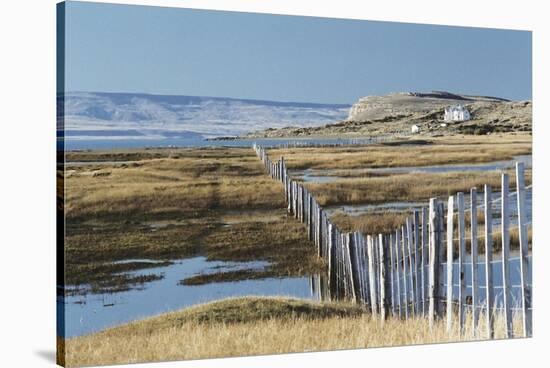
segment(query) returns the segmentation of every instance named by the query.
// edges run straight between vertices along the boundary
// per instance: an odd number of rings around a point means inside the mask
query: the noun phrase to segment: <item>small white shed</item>
[[[417,125],[412,125],[411,128],[411,132],[414,134],[416,134],[420,132],[420,127]]]

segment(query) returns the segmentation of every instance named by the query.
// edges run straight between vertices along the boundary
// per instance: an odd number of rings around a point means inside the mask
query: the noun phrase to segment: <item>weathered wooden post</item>
[[[490,340],[494,338],[494,324],[493,303],[494,294],[493,289],[492,255],[493,251],[492,236],[492,225],[493,221],[492,202],[492,191],[490,185],[484,185],[484,209],[485,227],[484,231],[485,243],[485,268],[486,290],[486,322],[487,336]]]
[[[386,317],[386,305],[387,307],[386,298],[386,292],[385,288],[386,282],[386,262],[384,248],[385,244],[383,235],[379,233],[378,238],[378,251],[379,257],[378,261],[379,269],[380,296],[380,316],[382,321],[384,321]]]
[[[532,312],[530,308],[531,306],[531,289],[527,283],[527,279],[529,266],[528,261],[528,236],[527,221],[525,207],[525,189],[524,164],[520,162],[516,162],[516,186],[518,213],[518,219],[520,250],[521,294],[521,301],[523,329],[523,336],[527,337],[532,335]]]
[[[394,251],[395,235],[392,233],[390,233],[389,242],[389,248],[388,246],[389,251],[390,263],[389,272],[390,276],[391,294],[391,306],[392,316],[397,316],[396,304],[395,279],[395,249]]]
[[[447,260],[446,264],[447,270],[447,294],[446,303],[447,325],[447,332],[451,332],[452,327],[453,313],[453,275],[453,257],[454,245],[453,247],[454,231],[453,227],[454,225],[454,196],[449,196],[447,211],[448,209],[447,218]]]
[[[428,243],[429,245],[428,226],[429,221],[428,218],[428,213],[427,209],[423,207],[422,210],[422,237],[421,260],[421,270],[422,306],[422,312],[425,316],[428,312],[428,291],[429,287],[428,280],[429,280],[428,273],[428,268],[426,267],[428,264]]]
[[[322,239],[323,225],[323,212],[319,204],[317,204],[316,207],[316,212],[317,212],[316,216],[317,220],[316,227],[316,235],[318,246],[318,253],[319,257],[324,257],[325,255],[323,251],[323,243]]]
[[[413,238],[412,221],[411,217],[407,217],[406,222],[407,249],[409,272],[410,292],[411,314],[413,317],[416,313],[415,279],[414,277],[416,273],[415,261],[413,259],[413,253],[412,249],[414,245],[413,244]]]
[[[407,254],[408,240],[407,235],[406,226],[401,226],[402,244],[402,250],[403,272],[403,279],[404,301],[404,305],[405,319],[409,319],[409,284],[408,286],[409,271],[407,265]]]
[[[336,257],[335,236],[334,227],[332,223],[328,222],[327,230],[328,260],[328,276],[329,288],[332,295],[336,292],[337,288],[336,287]]]
[[[372,236],[368,235],[367,238],[367,247],[369,266],[369,276],[370,294],[371,310],[373,315],[377,315],[377,291],[376,268],[375,261],[374,244],[374,240]]]
[[[465,308],[465,301],[466,297],[465,292],[465,266],[464,262],[465,250],[465,240],[464,195],[461,191],[457,195],[458,223],[458,267],[459,271],[458,280],[459,284],[458,295],[458,321],[460,334],[462,334],[464,328]]]
[[[402,304],[401,283],[401,274],[402,276],[401,267],[401,241],[400,237],[401,233],[400,229],[396,229],[395,234],[395,243],[394,243],[396,259],[396,300],[398,311],[399,318],[402,318]]]
[[[359,232],[359,244],[361,251],[362,256],[361,261],[362,259],[362,271],[363,285],[364,301],[367,305],[371,303],[370,298],[370,293],[369,272],[369,263],[367,239]]]
[[[503,285],[503,302],[506,331],[506,337],[509,338],[513,336],[513,326],[511,308],[511,304],[512,300],[511,295],[511,289],[509,269],[509,255],[510,249],[509,226],[509,179],[508,174],[504,173],[503,172],[501,182],[501,217],[502,215],[501,224],[502,250],[502,263]]]
[[[478,244],[477,235],[478,237],[477,228],[477,192],[476,188],[471,188],[470,194],[471,214],[470,218],[471,222],[470,229],[471,227],[471,235],[470,239],[471,247],[471,264],[472,286],[472,333],[474,337],[477,335],[477,330],[479,318],[479,312],[477,307],[479,298],[478,293]]]
[[[351,262],[351,270],[353,285],[354,286],[355,300],[357,302],[363,302],[361,286],[362,287],[361,273],[360,262],[359,260],[360,256],[360,252],[357,246],[358,242],[357,232],[353,232],[348,234],[349,253]]]
[[[294,182],[289,178],[291,177],[287,177],[287,185],[288,205],[287,210],[289,214],[292,214],[293,212],[293,184]]]
[[[419,247],[421,246],[420,235],[420,218],[419,211],[415,210],[413,214],[413,236],[414,240],[413,253],[413,263],[415,272],[414,276],[415,294],[415,311],[417,314],[421,314],[421,285],[420,287],[421,278],[420,274],[421,272],[419,254]]]
[[[298,218],[303,224],[303,202],[304,204],[303,198],[304,187],[300,184],[298,184]]]
[[[313,197],[309,191],[308,192],[308,225],[309,240],[314,242],[315,236],[314,237],[315,232],[315,224],[313,219],[314,219],[315,212],[313,202]]]
[[[437,198],[430,198],[429,215],[429,234],[430,232],[429,244],[429,320],[430,328],[432,328],[434,323],[435,318],[438,312],[439,284],[439,275],[440,257],[439,253],[440,237],[440,227],[439,223],[440,217],[438,216],[439,210],[439,204]]]
[[[301,186],[301,221],[302,223],[306,223],[307,219],[306,220],[307,208],[306,210],[307,202],[307,196],[306,189],[302,184]]]
[[[353,265],[352,254],[353,240],[353,233],[347,233],[343,234],[344,246],[347,270],[347,279],[349,287],[349,292],[351,297],[354,302],[357,302],[358,300],[356,289],[356,279],[355,281],[356,272],[353,271],[356,270]]]

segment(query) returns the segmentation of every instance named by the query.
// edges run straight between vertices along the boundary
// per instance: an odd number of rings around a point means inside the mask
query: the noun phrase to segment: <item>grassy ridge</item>
[[[471,322],[467,317],[465,333],[460,335],[455,327],[452,333],[448,334],[443,320],[437,322],[433,329],[429,328],[427,319],[417,318],[406,321],[390,318],[383,324],[355,305],[310,302],[288,299],[266,298],[239,298],[208,304],[132,323],[95,334],[66,340],[66,345],[61,344],[66,352],[66,362],[68,366],[126,363],[163,360],[175,360],[312,351],[347,349],[474,340],[483,338],[482,326],[476,338],[472,335]],[[496,315],[496,338],[504,338],[504,325],[501,315]],[[520,318],[514,317],[515,332],[519,335]],[[479,325],[484,326],[483,316]]]

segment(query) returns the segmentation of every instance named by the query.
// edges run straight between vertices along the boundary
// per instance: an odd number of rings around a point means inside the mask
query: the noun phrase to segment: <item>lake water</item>
[[[373,142],[368,138],[362,138],[358,139],[350,138],[268,138],[246,139],[218,140],[208,140],[201,138],[188,138],[138,139],[77,139],[65,138],[64,144],[67,151],[74,150],[100,150],[130,148],[169,147],[251,147],[255,142],[267,148],[273,146],[296,145],[329,145],[352,144],[368,144]],[[58,148],[61,148],[63,141],[58,139]]]
[[[520,258],[516,257],[509,260],[509,269],[511,289],[511,293],[512,299],[511,304],[515,310],[520,307],[521,295],[521,281]],[[496,290],[494,294],[496,308],[501,308],[503,303],[503,269],[501,260],[494,260],[492,263],[493,283]],[[478,282],[481,286],[478,291],[480,304],[485,303],[486,297],[486,290],[485,286],[486,281],[485,272],[485,261],[477,263],[477,272]],[[470,256],[466,256],[467,262],[465,265],[464,279],[466,284],[465,291],[466,296],[472,296],[472,284],[471,280],[472,270]],[[457,262],[453,262],[453,296],[458,295],[459,287],[458,279],[460,272]],[[532,267],[531,256],[529,256],[526,283],[527,285],[532,286]],[[447,278],[446,263],[442,267],[442,274],[441,283],[447,285]],[[447,295],[446,285],[443,295]],[[483,260],[484,253],[478,257]]]
[[[519,257],[514,257],[509,259],[509,270],[511,290],[511,305],[513,310],[518,310],[521,306],[521,278],[520,261]],[[500,254],[496,253],[493,256],[492,267],[494,291],[494,309],[503,309],[503,298],[504,294],[503,283],[503,275],[502,262],[500,258]],[[485,267],[484,254],[480,254],[477,264],[478,290],[478,299],[476,303],[476,308],[483,309],[486,301],[486,286]],[[466,258],[464,274],[465,292],[466,297],[471,297],[472,293],[472,272],[470,257],[468,254]],[[447,297],[447,262],[440,264],[440,291],[443,298]],[[453,300],[457,301],[458,294],[460,286],[458,279],[460,273],[457,260],[453,264]],[[532,257],[528,255],[528,263],[526,283],[532,290]],[[411,290],[410,278],[407,278],[408,291]],[[405,296],[402,285],[401,287],[401,301]],[[424,267],[427,276],[429,271],[429,266]],[[403,284],[403,277],[400,277],[401,284]]]
[[[504,160],[483,164],[461,165],[440,165],[420,167],[405,167],[374,169],[361,169],[361,171],[372,171],[392,173],[441,173],[455,171],[460,171],[464,172],[473,171],[487,171],[502,170],[515,167],[515,162],[523,162],[526,168],[532,168],[532,155],[515,156],[513,160]],[[337,212],[342,212],[351,216],[356,216],[369,213],[392,212],[399,212],[417,210],[428,206],[428,201],[423,202],[419,201],[404,201],[400,202],[387,202],[375,204],[360,204],[328,206],[324,209],[330,214]],[[333,170],[304,170],[291,173],[296,177],[310,183],[329,183],[338,180],[346,179],[337,176],[327,175]],[[502,201],[500,192],[492,192],[493,222],[494,226],[499,226],[501,222],[500,214]],[[509,201],[511,224],[513,225],[517,224],[517,197],[514,187],[510,187]],[[531,224],[532,218],[532,186],[526,187],[526,208],[527,222]],[[478,188],[477,199],[478,208],[482,208],[484,197],[483,188]],[[465,193],[465,208],[468,210],[470,203],[469,193]]]
[[[208,261],[204,256],[175,261],[172,265],[131,272],[130,275],[163,275],[162,279],[145,284],[142,288],[133,289],[125,292],[67,296],[64,301],[60,296],[57,301],[63,307],[58,309],[58,313],[65,313],[65,327],[58,323],[58,335],[69,337],[84,335],[117,325],[206,302],[232,297],[247,296],[286,296],[305,299],[319,299],[311,289],[309,277],[272,278],[229,282],[219,282],[202,285],[181,285],[180,281],[195,275],[246,269],[261,269],[268,266],[268,262],[232,262]]]
[[[422,166],[409,166],[381,168],[372,168],[350,169],[345,171],[351,171],[356,173],[358,178],[361,174],[376,173],[396,174],[429,173],[466,172],[481,172],[510,169],[515,167],[516,162],[523,162],[526,169],[532,168],[532,155],[519,155],[510,160],[503,160],[480,164],[470,164],[466,165],[462,164]],[[305,170],[296,170],[290,173],[303,181],[310,183],[330,183],[339,180],[343,180],[347,179],[335,175],[340,169],[321,170],[317,169],[307,169]]]

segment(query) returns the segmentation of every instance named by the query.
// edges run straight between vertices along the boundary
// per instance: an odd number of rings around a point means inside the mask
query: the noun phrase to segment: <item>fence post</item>
[[[419,211],[415,209],[413,216],[414,220],[413,225],[414,248],[413,246],[414,254],[413,253],[414,260],[414,267],[415,273],[414,277],[415,283],[415,310],[417,314],[421,314],[421,288],[420,284],[421,280],[420,273],[421,272],[419,258],[419,248],[421,244],[419,233],[420,233],[419,226],[420,228]]]
[[[458,280],[459,284],[458,295],[458,321],[460,334],[462,334],[464,328],[465,306],[464,308],[465,300],[465,266],[464,262],[465,250],[465,233],[464,200],[464,194],[460,191],[457,195],[458,223],[458,267],[459,271]]]
[[[402,318],[401,285],[401,280],[400,257],[401,259],[400,250],[400,242],[401,244],[400,236],[401,232],[398,228],[395,232],[395,244],[394,242],[395,251],[396,283],[396,301],[398,312],[399,318]]]
[[[508,338],[512,337],[513,333],[511,306],[512,299],[511,298],[511,288],[509,270],[509,250],[510,246],[509,231],[509,179],[508,174],[504,173],[502,174],[501,193],[501,213],[502,217],[501,221],[502,253],[502,263],[503,285],[503,301],[505,322],[506,336]]]
[[[447,332],[451,332],[452,327],[453,313],[453,275],[453,261],[454,219],[454,196],[449,196],[448,202],[447,213],[447,274],[447,295],[446,300],[447,328]]]
[[[362,259],[362,269],[363,289],[364,303],[370,303],[370,292],[369,275],[369,271],[368,262],[369,264],[368,256],[367,241],[364,236],[360,233],[358,233],[359,241],[359,246],[361,250]]]
[[[423,315],[426,315],[428,310],[427,293],[428,295],[428,280],[429,278],[427,274],[428,252],[429,237],[428,236],[428,211],[424,206],[422,209],[422,237],[421,260],[421,275],[422,311]]]
[[[384,237],[381,233],[378,236],[379,263],[378,261],[379,267],[379,272],[380,294],[380,316],[383,323],[386,317],[386,305],[387,307],[386,298],[386,292],[385,288],[386,284],[386,262],[384,250],[385,243],[384,241]]]
[[[374,240],[372,236],[368,235],[367,238],[367,247],[369,271],[370,298],[371,304],[371,309],[374,317],[377,313],[377,286],[375,261],[374,248]]]
[[[394,246],[395,238],[393,233],[390,233],[389,238],[389,254],[390,260],[389,258],[390,263],[389,272],[390,276],[391,294],[391,306],[392,316],[396,317],[396,307],[395,303],[396,299],[395,286],[395,267]]]
[[[414,267],[415,261],[413,261],[413,253],[412,249],[414,245],[413,244],[412,220],[411,217],[407,217],[406,221],[407,243],[408,257],[409,273],[410,289],[411,315],[415,315],[416,311],[415,307],[416,303],[415,288],[415,273],[416,271]]]
[[[323,258],[324,254],[322,241],[323,221],[323,213],[320,205],[317,202],[316,209],[316,216],[317,220],[316,225],[316,233],[315,235],[317,239],[318,247],[318,256]]]
[[[351,250],[353,239],[352,233],[345,233],[347,234],[342,234],[343,238],[344,253],[345,255],[347,273],[348,289],[352,298],[357,303],[357,295],[355,291],[354,269],[352,259]]]
[[[438,312],[437,299],[439,297],[438,293],[439,287],[439,273],[440,257],[439,253],[440,237],[440,227],[439,223],[440,217],[438,216],[439,210],[439,204],[437,198],[430,198],[429,217],[430,231],[429,252],[429,262],[430,260],[429,279],[430,284],[429,291],[429,324],[431,329],[433,327],[435,318]]]
[[[478,261],[477,218],[477,192],[476,188],[471,188],[470,194],[471,214],[470,215],[471,223],[471,264],[472,292],[472,335],[475,337],[477,333],[477,329],[479,317],[479,312],[477,308],[478,300]]]
[[[298,185],[296,181],[292,181],[292,193],[293,201],[292,206],[293,214],[296,219],[298,219]]]
[[[327,231],[328,263],[328,277],[329,289],[331,294],[335,292],[336,288],[336,276],[335,255],[334,232],[334,228],[332,223],[328,222]]]
[[[525,210],[525,189],[524,164],[520,162],[516,162],[516,187],[518,211],[518,221],[519,233],[520,251],[521,291],[521,304],[522,310],[523,332],[524,337],[532,336],[532,312],[530,308],[531,306],[531,288],[527,285],[528,259],[528,237],[527,220]]]
[[[314,199],[312,194],[308,191],[309,195],[309,202],[308,206],[309,212],[309,220],[310,236],[310,240],[314,242],[316,238],[315,235],[316,226],[315,228],[315,217],[316,213],[314,203]]]
[[[407,254],[408,240],[407,236],[406,225],[401,226],[402,238],[402,244],[403,278],[404,299],[405,319],[409,319],[409,287],[408,283],[409,273],[407,265]]]
[[[439,200],[438,205],[438,210],[437,214],[438,218],[439,229],[438,234],[438,246],[439,266],[443,261],[444,235],[445,229],[444,202]],[[444,306],[442,294],[442,287],[440,282],[437,286],[438,287],[437,291],[438,299],[437,297],[438,303],[438,315],[441,319],[444,313]]]
[[[490,185],[484,185],[484,209],[485,227],[484,231],[485,239],[485,267],[486,289],[486,320],[487,336],[490,340],[494,338],[494,327],[493,300],[494,296],[493,287],[492,256],[493,249],[492,238],[492,225],[493,221],[492,214],[493,216],[492,207],[492,191]]]

